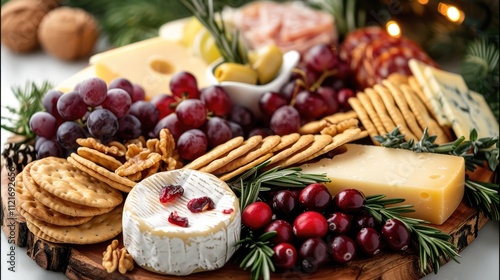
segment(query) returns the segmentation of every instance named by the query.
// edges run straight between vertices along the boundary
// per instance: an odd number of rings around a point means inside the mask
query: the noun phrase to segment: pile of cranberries
[[[369,257],[376,255],[386,248],[397,251],[406,250],[409,245],[411,237],[407,227],[400,221],[396,219],[388,219],[382,224],[377,222],[371,214],[364,207],[366,202],[364,194],[357,189],[344,189],[333,197],[323,183],[313,183],[302,189],[281,189],[269,194],[265,201],[257,201],[247,206],[242,213],[242,222],[245,227],[257,233],[263,233],[273,231],[277,233],[270,241],[274,252],[272,259],[276,268],[282,271],[294,268],[299,268],[305,272],[312,272],[327,264],[341,264],[351,261],[358,255]]]

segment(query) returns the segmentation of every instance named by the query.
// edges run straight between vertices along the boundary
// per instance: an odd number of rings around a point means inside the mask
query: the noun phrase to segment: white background
[[[55,84],[60,82],[87,66],[87,60],[75,62],[65,62],[45,54],[41,51],[25,55],[15,55],[2,46],[1,51],[1,92],[2,116],[8,115],[3,107],[16,104],[11,91],[11,86],[24,86],[28,80],[36,82],[40,85],[45,79]],[[471,279],[494,280],[499,280],[499,222],[488,222],[480,232],[476,240],[461,253],[460,264],[451,262],[442,267],[437,275],[432,274],[425,277],[424,280],[467,280]],[[25,248],[15,248],[15,272],[8,271],[8,255],[10,246],[5,235],[2,230],[1,237],[1,279],[54,279],[67,279],[62,273],[56,273],[44,270],[28,257]],[[2,130],[1,140],[2,148],[8,133]],[[96,50],[102,50],[101,43]]]

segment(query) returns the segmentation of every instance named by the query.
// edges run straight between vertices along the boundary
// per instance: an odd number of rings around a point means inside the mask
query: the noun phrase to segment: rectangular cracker
[[[370,99],[369,98],[364,92],[357,92],[357,97],[367,112],[375,127],[376,128],[379,135],[383,135],[387,133],[387,132],[383,125],[381,120],[373,106]]]

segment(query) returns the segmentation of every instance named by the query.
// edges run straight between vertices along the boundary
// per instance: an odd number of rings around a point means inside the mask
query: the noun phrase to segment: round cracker
[[[78,155],[74,153],[73,153],[69,156],[71,157],[76,161],[83,165],[84,166],[108,178],[113,181],[129,187],[134,187],[137,183],[124,177],[120,176],[115,173],[108,170],[100,166],[99,166],[93,162],[85,159]]]
[[[26,224],[29,231],[39,238],[43,239],[46,241],[54,243],[65,243],[47,235],[38,228],[37,226],[30,222],[26,221]]]
[[[94,162],[99,165],[102,166],[111,171],[115,171],[116,169],[122,165],[122,163],[112,156],[106,154],[97,150],[92,149],[85,147],[79,147],[77,150],[78,155],[82,156],[84,158]]]
[[[22,172],[23,180],[23,185],[34,197],[38,201],[49,208],[66,215],[78,217],[85,217],[97,215],[106,213],[112,210],[112,207],[90,207],[75,203],[64,200],[48,192],[43,189],[38,185],[36,183],[31,176],[30,171],[34,161],[25,167]]]
[[[244,142],[244,138],[241,136],[233,138],[226,142],[215,147],[208,152],[194,160],[188,164],[183,167],[183,169],[191,169],[196,170],[207,165],[214,160],[217,159],[227,153],[239,146]]]
[[[243,155],[259,144],[262,140],[262,135],[254,135],[244,141],[241,145],[225,154],[225,155],[213,161],[207,165],[199,169],[199,171],[210,173],[224,166],[235,159]]]
[[[36,200],[31,194],[24,186],[22,179],[22,174],[18,174],[16,178],[15,188],[16,192],[16,204],[22,209],[34,217],[45,222],[56,225],[65,226],[79,225],[84,223],[90,220],[93,216],[85,217],[76,217],[63,214],[53,210],[54,209],[49,208]]]
[[[32,223],[48,236],[65,243],[78,244],[93,244],[105,241],[115,237],[122,232],[122,218],[123,206],[121,203],[111,211],[107,213],[93,217],[91,220],[81,225],[75,226],[58,226],[49,224],[35,219]]]
[[[111,187],[105,183],[79,170],[65,159],[53,157],[47,157],[36,161],[31,167],[30,174],[37,184],[45,190],[62,199],[75,203],[93,207],[114,207],[123,201],[123,195],[117,190]]]
[[[89,168],[75,160],[72,156],[71,156],[67,158],[68,161],[80,170],[86,173],[95,178],[104,182],[113,188],[126,193],[129,193],[132,188],[132,187],[127,186],[119,183]],[[142,175],[140,172],[138,173]]]

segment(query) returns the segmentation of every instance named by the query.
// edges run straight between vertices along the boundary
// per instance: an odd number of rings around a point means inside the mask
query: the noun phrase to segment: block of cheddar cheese
[[[326,158],[314,163],[303,164],[301,167],[304,173],[326,174],[331,181],[326,185],[333,196],[345,188],[352,188],[360,190],[366,195],[384,194],[389,198],[405,198],[404,204],[412,204],[416,212],[407,214],[408,216],[425,220],[437,225],[443,224],[458,207],[464,195],[465,163],[462,157],[448,155],[425,153],[418,153],[406,150],[387,148],[375,146],[352,144],[346,144],[347,151],[332,158]]]

